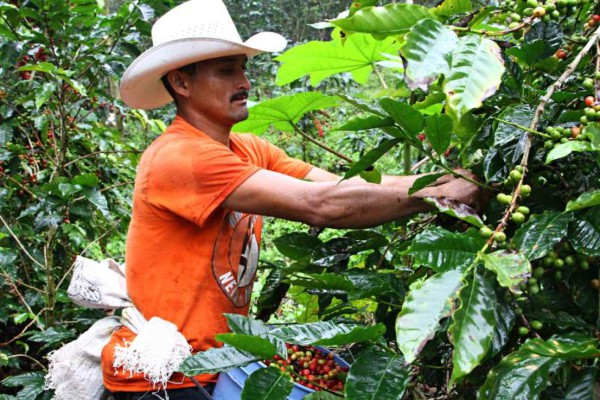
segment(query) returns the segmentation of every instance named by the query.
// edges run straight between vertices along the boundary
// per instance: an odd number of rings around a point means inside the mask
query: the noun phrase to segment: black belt
[[[180,389],[175,389],[161,390],[156,393],[163,399],[166,391],[170,399],[175,400],[179,399],[183,400],[187,399],[212,400],[212,397],[210,393],[214,387],[214,384],[211,384],[206,387],[199,385],[195,387]],[[158,399],[153,393],[152,391],[142,392],[109,392],[102,396],[102,400],[154,400]]]

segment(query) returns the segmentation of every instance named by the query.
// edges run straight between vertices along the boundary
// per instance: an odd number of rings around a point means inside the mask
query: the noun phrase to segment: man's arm
[[[416,178],[411,176],[392,185],[379,185],[356,180],[340,181],[338,176],[312,169],[305,178],[318,180],[313,183],[267,170],[261,170],[250,177],[228,196],[222,206],[226,208],[248,213],[272,216],[306,223],[313,226],[340,228],[361,228],[374,226],[419,212],[431,209],[419,198],[429,196],[451,197],[466,204],[477,196],[478,190],[476,186],[462,180],[455,180],[437,187],[424,189],[412,196],[408,196],[408,190]]]

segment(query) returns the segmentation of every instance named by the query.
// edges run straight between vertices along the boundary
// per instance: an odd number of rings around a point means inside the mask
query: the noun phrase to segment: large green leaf
[[[304,114],[308,112],[332,107],[338,104],[339,98],[335,96],[329,96],[325,95],[320,92],[302,92],[294,95],[284,96],[262,102],[250,108],[248,119],[233,126],[232,132],[249,132],[257,134],[263,134],[271,125],[275,128],[289,132],[294,131],[293,124],[297,123]]]
[[[600,207],[594,207],[578,213],[577,212],[575,220],[569,225],[569,239],[576,251],[579,253],[590,256],[600,256]]]
[[[279,237],[274,240],[274,244],[281,254],[294,260],[301,260],[310,258],[312,251],[323,244],[321,240],[314,236],[312,236],[306,233],[298,232],[293,232]]]
[[[538,21],[538,22],[532,25],[531,29],[529,29],[525,35],[526,42],[529,43],[540,41],[544,44],[544,48],[540,58],[546,58],[551,56],[559,49],[562,44],[563,38],[563,32],[559,23],[553,21],[547,22]]]
[[[432,268],[436,271],[442,271],[450,269],[465,268],[472,264],[475,259],[480,248],[479,244],[473,239],[461,233],[454,233],[438,227],[433,227],[417,235],[406,253],[415,256],[415,264],[420,265],[426,265]]]
[[[566,211],[573,211],[590,207],[596,206],[600,206],[600,190],[594,190],[596,191],[582,193],[577,199],[569,201],[566,207]]]
[[[518,351],[507,356],[489,373],[486,381],[480,389],[478,393],[478,400],[500,399],[521,400],[528,400],[537,399],[539,395],[549,384],[549,375],[554,372],[566,362],[562,359],[550,357],[545,357],[529,352],[522,352]]]
[[[385,98],[380,101],[381,106],[388,115],[412,138],[417,136],[423,129],[425,120],[421,113],[408,104],[404,102],[397,101],[389,98]]]
[[[282,63],[277,73],[276,84],[284,85],[300,78],[305,75],[310,75],[310,81],[313,86],[318,85],[325,78],[340,73],[351,72],[354,80],[362,84],[366,83],[375,66],[376,62],[386,60],[382,53],[395,54],[398,50],[399,44],[391,38],[381,41],[377,41],[369,34],[360,34],[352,35],[343,42],[337,34],[333,40],[325,42],[313,41],[292,48],[275,59]]]
[[[229,329],[234,333],[263,336],[267,334],[269,330],[267,326],[262,322],[249,317],[238,314],[226,313],[224,315],[228,322]]]
[[[284,373],[277,368],[261,368],[253,372],[244,383],[244,387],[241,393],[241,400],[285,400],[292,390],[294,384],[289,374]]]
[[[455,269],[433,275],[424,282],[417,282],[412,285],[395,324],[397,341],[398,346],[407,361],[412,363],[428,340],[432,338],[435,333],[439,328],[439,321],[450,312],[457,291],[462,285],[463,271]]]
[[[396,355],[391,355],[383,351],[376,348],[370,348],[361,354],[361,355],[351,366],[346,382],[346,399],[351,400],[390,400],[401,399],[406,389],[409,382],[409,376],[411,369],[410,365],[406,365],[403,357]]]
[[[515,322],[516,316],[513,306],[513,304],[505,302],[497,302],[495,312],[495,318],[496,322],[494,335],[490,344],[490,348],[488,352],[488,357],[493,357],[502,350],[509,340],[511,332]]]
[[[561,335],[555,335],[546,341],[540,338],[536,338],[528,340],[521,346],[520,351],[527,351],[544,356],[573,360],[573,359],[592,358],[600,357],[599,340],[581,333],[574,332]]]
[[[444,153],[450,145],[452,136],[453,122],[451,118],[444,114],[436,114],[426,118],[425,134],[432,147],[439,156]]]
[[[361,159],[354,163],[352,165],[348,171],[344,174],[344,179],[349,179],[355,176],[364,171],[369,167],[370,167],[391,149],[399,143],[400,143],[402,139],[396,138],[383,141],[379,146],[371,150],[364,155]]]
[[[320,321],[320,322],[277,327],[271,331],[272,335],[285,341],[303,345],[322,343],[341,345],[367,340],[379,337],[385,332],[385,328],[379,324],[372,326],[341,324],[336,324],[330,321]]]
[[[420,20],[435,17],[428,8],[419,5],[397,4],[389,4],[382,7],[370,7],[364,8],[358,11],[352,16],[348,18],[332,20],[331,22],[342,29],[347,33],[352,33],[359,32],[372,34],[376,39],[380,39],[390,36],[400,35],[405,33]]]
[[[567,141],[569,142],[559,144],[555,147],[547,154],[545,162],[547,165],[554,161],[567,156],[573,152],[580,152],[593,151],[595,150],[590,142],[584,141]]]
[[[241,351],[229,346],[225,346],[220,348],[212,348],[206,351],[197,353],[184,361],[180,367],[179,371],[189,376],[193,376],[201,374],[217,373],[227,371],[239,367],[245,366],[260,359],[260,357]]]
[[[372,326],[355,326],[350,332],[338,334],[330,338],[325,338],[317,340],[312,344],[323,346],[338,346],[353,343],[359,343],[371,341],[374,342],[378,341],[385,334],[386,330],[384,325],[380,323]]]
[[[435,173],[425,175],[420,177],[414,181],[408,192],[409,196],[416,192],[432,184],[438,180],[441,176],[447,175],[447,172],[441,172]]]
[[[526,143],[528,133],[519,129],[508,123],[498,122],[494,132],[494,146],[499,152],[497,159],[500,163],[493,169],[501,171],[499,175],[503,177],[508,175],[508,170],[504,171],[506,164],[513,165],[520,163]],[[530,126],[533,116],[533,110],[529,105],[523,104],[507,106],[499,115],[499,119],[524,126]],[[488,172],[485,177],[490,179],[493,175]]]
[[[485,99],[494,94],[499,87],[504,70],[504,65],[498,44],[489,39],[475,35],[468,35],[462,37],[452,54],[451,70],[443,88],[447,98],[447,106],[451,109],[457,120],[461,119],[468,111],[480,107]]]
[[[507,288],[515,294],[521,294],[520,284],[526,281],[531,274],[531,266],[529,260],[524,257],[523,254],[506,250],[499,250],[495,252],[483,255],[482,258],[486,269],[494,272],[500,285]]]
[[[573,212],[553,212],[549,211],[539,215],[534,215],[524,224],[519,229],[516,233],[513,239],[514,246],[518,250],[530,261],[543,257],[564,237],[567,232],[568,224],[573,218]]]
[[[24,386],[17,395],[16,399],[23,400],[36,399],[37,396],[44,391],[44,374],[41,372],[29,372],[14,376],[10,376],[1,381],[3,385],[9,387],[15,387]]]
[[[450,338],[454,346],[452,358],[453,366],[450,382],[450,386],[459,379],[470,373],[479,364],[489,350],[496,324],[495,318],[496,296],[492,282],[480,274],[475,274],[472,280],[462,287],[459,293],[459,307],[452,317],[453,323],[449,329]]]
[[[291,278],[291,282],[296,286],[300,286],[313,289],[332,290],[337,290],[350,291],[355,288],[354,284],[344,276],[337,273],[329,273],[316,274],[306,274],[301,277],[295,277]]]
[[[524,43],[519,46],[512,47],[506,51],[506,54],[513,56],[517,58],[522,61],[529,66],[531,66],[541,59],[542,59],[546,48],[545,44],[543,40],[535,40],[530,43]]]
[[[507,399],[524,400],[537,399],[542,390],[550,383],[550,374],[554,372],[568,360],[599,357],[598,340],[576,333],[563,335],[556,335],[545,341],[539,338],[527,340],[519,350],[507,356],[489,373],[485,383],[479,390],[478,399]]]
[[[570,381],[565,393],[564,400],[597,400],[596,393],[597,387],[596,382],[597,382],[595,370],[592,368],[587,368],[575,374],[574,378]]]
[[[470,0],[444,0],[432,10],[436,15],[443,17],[448,17],[453,15],[465,13],[469,12],[473,10],[473,6]]]
[[[448,215],[466,222],[479,228],[483,227],[484,225],[476,210],[469,206],[451,198],[441,197],[428,197],[423,199],[427,203],[434,206],[439,211]]]
[[[219,341],[234,347],[241,351],[253,354],[261,358],[270,358],[278,354],[284,358],[287,354],[278,352],[278,346],[269,339],[257,336],[244,334],[233,333],[217,334],[215,338]],[[285,344],[283,348],[285,351]]]
[[[458,37],[453,31],[434,19],[423,19],[413,26],[405,38],[406,42],[401,51],[403,56],[406,60],[405,78],[409,87],[412,90],[419,88],[425,91],[434,80],[441,74],[448,75],[450,70],[451,54],[458,43]]]

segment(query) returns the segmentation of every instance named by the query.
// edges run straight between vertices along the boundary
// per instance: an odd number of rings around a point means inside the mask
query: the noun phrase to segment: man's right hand
[[[484,204],[485,194],[483,189],[479,186],[462,178],[458,178],[449,174],[440,178],[434,186],[430,186],[416,192],[411,196],[420,198],[433,197],[442,197],[452,199],[476,209],[480,211]],[[457,170],[458,173],[470,179],[475,180],[475,176],[470,172],[465,170]]]

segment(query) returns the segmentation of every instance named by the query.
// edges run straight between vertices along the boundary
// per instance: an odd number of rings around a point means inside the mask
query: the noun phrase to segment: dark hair
[[[169,82],[167,78],[167,74],[166,74],[161,77],[161,80],[165,88],[169,94],[174,100],[177,105],[177,99],[175,90],[173,88]],[[182,67],[176,69],[177,71],[181,71],[186,73],[190,75],[194,74],[196,70],[196,65],[199,63],[195,63],[189,64]]]

